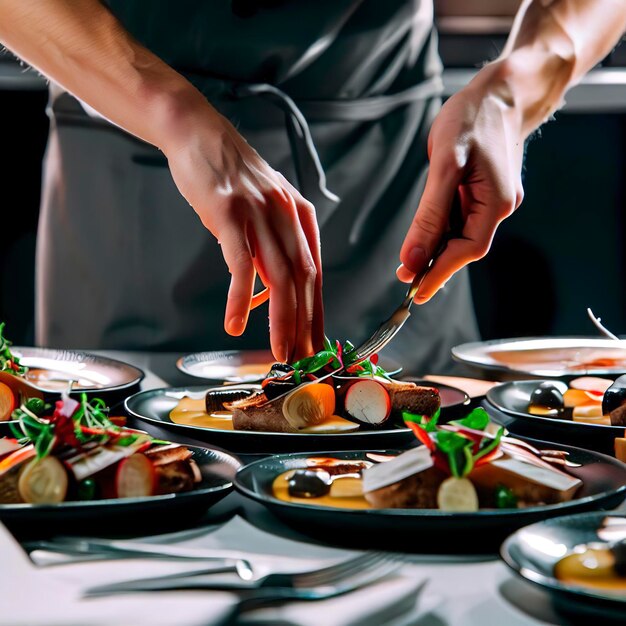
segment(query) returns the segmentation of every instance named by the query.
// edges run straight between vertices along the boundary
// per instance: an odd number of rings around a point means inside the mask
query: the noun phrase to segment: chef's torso
[[[191,0],[175,3],[108,0],[109,7],[136,38],[190,80],[238,129],[270,164],[291,179],[316,206],[321,230],[328,334],[358,342],[383,319],[402,297],[403,289],[395,277],[399,249],[422,192],[427,165],[426,144],[428,129],[439,108],[440,69],[433,29],[431,0],[266,0],[242,14],[238,0]],[[268,323],[258,311],[253,314],[250,331],[241,340],[228,337],[221,329],[228,277],[216,243],[176,191],[161,153],[110,126],[105,133],[101,120],[78,124],[80,106],[69,95],[55,92],[51,109],[57,122],[49,146],[42,218],[45,235],[38,250],[38,341],[50,345],[194,350],[229,347],[266,347]],[[477,336],[466,275],[461,275],[429,305],[419,308],[393,351],[408,366],[428,362],[432,370],[449,361],[449,346]],[[98,281],[100,293],[87,321],[64,309],[53,289],[69,271],[77,281]],[[105,259],[85,258],[95,247],[80,242],[77,234],[86,229],[105,240],[117,240],[117,255],[104,252]],[[82,145],[94,157],[92,165],[76,162]],[[61,186],[78,190],[73,194],[60,194]],[[302,123],[311,141],[302,142]],[[72,215],[69,235],[65,218]],[[97,197],[93,188],[107,188]],[[74,324],[60,321],[69,314]]]

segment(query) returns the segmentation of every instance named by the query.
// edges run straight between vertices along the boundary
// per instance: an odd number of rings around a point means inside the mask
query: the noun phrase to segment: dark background
[[[616,334],[626,332],[624,252],[626,188],[624,181],[626,136],[626,115],[599,113],[574,114],[561,112],[528,142],[524,179],[525,199],[521,208],[499,228],[490,255],[471,267],[475,304],[483,338],[558,334],[596,334],[584,311],[589,305]],[[45,110],[47,95],[41,88],[27,91],[0,90],[0,175],[0,213],[2,217],[0,255],[0,320],[6,320],[9,336],[15,344],[32,345],[34,336],[34,253],[40,191],[41,166],[48,125]],[[447,67],[477,67],[485,56],[495,56],[505,40],[504,36],[476,37],[443,34],[441,48]],[[621,47],[606,63],[619,64]]]

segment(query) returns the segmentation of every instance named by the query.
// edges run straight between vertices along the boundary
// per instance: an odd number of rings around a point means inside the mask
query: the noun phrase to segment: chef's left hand
[[[485,256],[489,249],[497,226],[521,204],[523,196],[521,173],[524,145],[521,116],[503,94],[498,93],[484,68],[480,81],[476,80],[446,102],[433,124],[429,137],[428,151],[430,167],[424,192],[400,253],[401,264],[396,273],[402,282],[411,282],[414,276],[428,264],[448,227],[451,208],[457,197],[463,225],[461,234],[450,240],[445,250],[433,265],[415,298],[415,302],[422,303],[428,300],[462,267]]]

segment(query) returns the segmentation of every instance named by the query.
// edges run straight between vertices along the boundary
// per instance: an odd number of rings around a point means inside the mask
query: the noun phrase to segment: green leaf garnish
[[[27,367],[21,365],[19,358],[14,355],[10,350],[11,342],[6,339],[3,334],[5,326],[3,321],[0,325],[0,371],[7,372],[17,376],[23,376],[28,371]]]
[[[481,407],[477,407],[470,412],[467,416],[457,422],[458,424],[474,430],[484,430],[490,422],[489,414]]]

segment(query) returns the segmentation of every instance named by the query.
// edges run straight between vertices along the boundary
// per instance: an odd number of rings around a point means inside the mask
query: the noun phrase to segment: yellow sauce
[[[310,498],[304,498],[291,496],[288,491],[288,482],[293,472],[290,470],[279,475],[273,482],[272,488],[274,496],[278,499],[287,502],[311,505],[316,506],[324,506],[336,508],[363,509],[369,509],[373,508],[367,501],[362,494],[362,482],[360,478],[352,477],[340,477],[335,479],[331,486],[329,494],[320,497]]]
[[[211,429],[228,430],[234,430],[232,415],[229,411],[216,411],[209,414],[206,410],[205,398],[198,399],[183,397],[169,415],[171,421],[178,424]],[[300,434],[332,434],[346,432],[352,432],[359,429],[359,425],[336,415],[332,415],[321,423],[299,430]]]
[[[619,576],[614,569],[615,560],[612,552],[604,548],[589,548],[581,552],[575,553],[561,559],[555,566],[554,573],[556,578],[563,583],[580,586],[595,590],[601,590],[626,594],[626,577]]]
[[[223,430],[234,430],[231,413],[227,411],[219,411],[208,414],[206,411],[206,406],[204,398],[198,399],[193,399],[185,396],[170,413],[169,416],[171,421],[178,424],[207,428]]]

